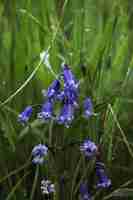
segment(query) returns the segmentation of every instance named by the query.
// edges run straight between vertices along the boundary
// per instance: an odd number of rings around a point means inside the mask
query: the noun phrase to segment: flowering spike
[[[65,103],[64,106],[61,111],[59,116],[57,117],[57,121],[59,124],[63,124],[68,128],[72,121],[74,117],[73,113],[74,115],[74,109],[72,105],[67,103]]]
[[[93,108],[91,99],[88,97],[84,100],[83,104],[84,110],[84,117],[86,118],[90,118],[91,115],[92,117],[93,112]]]
[[[50,183],[52,182],[48,180],[45,180],[45,179],[41,181],[41,186],[42,194],[47,194],[47,195],[51,193],[54,193],[55,192],[55,188],[54,184]]]
[[[84,153],[87,158],[91,158],[96,155],[97,151],[97,147],[95,143],[87,139],[86,139],[80,147],[80,149],[83,153],[84,151]]]
[[[103,163],[98,161],[96,161],[96,174],[99,180],[98,179],[97,187],[100,188],[109,188],[111,185],[111,181],[107,176],[105,173],[105,168]]]
[[[38,113],[38,118],[42,119],[46,121],[52,118],[53,114],[53,102],[49,100],[43,104],[42,108],[40,113]]]
[[[46,156],[48,152],[48,147],[47,146],[42,144],[39,144],[35,146],[32,151],[33,160],[31,161],[35,164],[42,164],[44,161],[44,156]]]
[[[80,186],[80,190],[81,200],[90,200],[91,198],[91,197],[88,187],[86,183],[81,183]]]
[[[18,121],[22,123],[23,124],[25,124],[29,119],[31,115],[33,110],[31,106],[27,106],[29,107],[26,107],[24,111],[18,115]]]

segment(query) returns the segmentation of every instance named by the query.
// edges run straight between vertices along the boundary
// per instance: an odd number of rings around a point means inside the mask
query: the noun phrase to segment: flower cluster
[[[35,146],[32,151],[33,160],[31,161],[35,164],[42,164],[44,161],[44,157],[47,156],[48,152],[48,147],[47,146],[42,144],[39,144]]]
[[[80,150],[84,153],[87,158],[92,158],[96,155],[97,151],[97,147],[95,143],[90,140],[86,139],[80,147]]]
[[[45,179],[41,181],[41,186],[42,194],[47,194],[47,195],[51,193],[54,193],[55,192],[55,188],[54,184],[52,184],[50,180],[45,180]]]
[[[107,176],[105,172],[105,167],[103,163],[98,161],[96,161],[96,174],[98,178],[98,179],[97,187],[100,188],[107,188],[111,186],[111,181]]]
[[[104,163],[100,162],[97,158],[98,149],[95,143],[88,139],[86,139],[80,147],[80,151],[84,154],[86,158],[91,159],[95,157],[96,159],[95,169],[97,178],[98,178],[97,186],[95,187],[100,188],[109,188],[111,185],[111,181],[107,176],[105,172],[105,168]],[[84,200],[90,200],[91,196],[87,186],[85,183],[83,183],[80,185],[80,189],[81,199]]]
[[[47,91],[43,92],[44,98],[45,100],[42,105],[41,109],[37,115],[38,119],[42,120],[47,123],[49,120],[53,119],[59,124],[61,124],[68,128],[71,124],[74,118],[76,110],[79,106],[79,89],[80,81],[76,80],[76,79],[70,68],[65,64],[63,64],[62,69],[62,76],[59,77],[59,79],[55,79],[48,88]],[[105,168],[103,163],[98,160],[98,148],[96,144],[92,141],[87,138],[80,146],[80,150],[84,155],[87,159],[91,159],[95,158],[96,160],[95,172],[98,180],[96,188],[109,188],[111,185],[111,180],[107,176],[105,172]],[[32,153],[32,158],[33,156],[32,162],[37,165],[40,165],[46,162],[46,157],[48,153],[48,147],[43,144],[38,144],[33,148]],[[83,116],[88,120],[93,114],[93,107],[91,99],[88,97],[86,97],[83,102]],[[55,192],[55,186],[49,180],[45,179],[41,181],[41,187],[42,193],[48,195]],[[24,109],[24,111],[18,115],[18,121],[23,124],[26,124],[29,120],[32,114],[33,110],[32,106],[29,106]],[[82,182],[80,185],[80,195],[82,200],[90,200],[91,196],[90,191],[86,182]],[[54,108],[57,101],[61,105],[61,109],[58,113],[54,113]],[[50,67],[47,54],[46,53],[45,58],[46,64]],[[40,55],[42,60],[44,55]]]
[[[61,76],[60,78],[53,81],[52,83],[44,93],[45,100],[43,104],[42,103],[41,111],[37,114],[38,118],[46,122],[51,119],[55,119],[58,124],[64,124],[65,127],[69,127],[71,124],[74,118],[75,109],[78,107],[79,87],[80,81],[77,81],[74,75],[68,65],[64,64],[62,68],[63,72],[62,71],[63,83],[65,84],[61,85],[62,81]],[[90,118],[90,117],[93,113],[93,108],[91,100],[88,96],[86,98],[83,103],[84,114],[82,115],[86,118]],[[20,122],[24,124],[28,121],[32,113],[32,108],[33,107],[29,106],[18,116]],[[54,109],[54,104],[58,101],[62,103],[63,105],[59,113],[55,118]],[[60,87],[63,86],[62,88]]]

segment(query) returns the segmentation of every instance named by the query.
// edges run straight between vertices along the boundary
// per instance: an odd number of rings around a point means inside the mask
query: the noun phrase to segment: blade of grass
[[[34,196],[37,184],[39,173],[39,165],[37,165],[35,175],[33,184],[31,193],[30,198],[30,200],[33,200],[34,198]]]
[[[11,101],[14,97],[22,91],[33,78],[36,73],[40,67],[42,63],[42,59],[37,66],[35,68],[31,74],[25,82],[11,95],[3,102],[0,104],[0,107],[4,106],[6,104]]]
[[[12,176],[18,173],[26,168],[31,164],[30,159],[26,162],[26,163],[19,168],[12,171],[7,175],[3,177],[0,179],[0,183],[2,183],[3,181],[7,181],[5,180]]]
[[[117,126],[120,131],[121,135],[123,139],[123,141],[125,144],[129,152],[129,153],[133,159],[133,152],[132,148],[131,148],[129,143],[124,132],[121,127],[116,115],[115,114],[111,105],[109,103],[109,108],[111,112],[115,122]]]
[[[31,74],[23,84],[11,95],[3,102],[0,104],[0,107],[4,106],[6,104],[12,100],[16,95],[22,91],[33,78],[38,70],[39,70],[40,67],[43,62],[43,59],[41,60],[40,61]],[[60,25],[62,21],[62,19],[61,19],[57,26],[57,28],[53,35],[53,40],[52,38],[51,43],[48,47],[46,51],[47,51],[47,53],[49,52],[53,45],[57,35],[58,31],[60,27]],[[64,10],[67,4],[68,0],[66,0],[64,3],[63,10]],[[46,54],[45,55],[46,57]]]
[[[45,35],[49,30],[48,30],[45,28],[44,27],[37,18],[27,11],[28,10],[23,9],[19,9],[18,12],[22,14],[27,16],[29,18],[35,22],[35,24],[37,24],[43,33],[44,31]]]
[[[75,170],[75,171],[72,183],[71,197],[71,200],[72,200],[73,196],[73,192],[76,181],[80,168],[82,161],[82,156],[79,161]]]
[[[8,195],[6,199],[6,200],[10,200],[13,196],[15,192],[18,188],[18,186],[19,188],[22,182],[25,178],[27,176],[32,172],[30,171],[29,171],[24,174],[24,175],[17,183],[12,189],[11,191]]]
[[[133,182],[133,179],[130,180],[120,186],[121,187],[117,189],[112,192],[110,192],[112,193],[108,195],[103,198],[103,200],[107,200],[113,197],[113,194],[120,190],[122,187],[125,187],[129,185]]]

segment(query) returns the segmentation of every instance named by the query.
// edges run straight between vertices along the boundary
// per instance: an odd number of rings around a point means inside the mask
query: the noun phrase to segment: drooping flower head
[[[67,103],[65,103],[58,117],[57,116],[57,121],[59,124],[63,124],[67,127],[69,127],[69,126],[71,123],[74,117],[74,109],[72,105]]]
[[[39,113],[38,114],[38,118],[43,119],[45,121],[46,121],[52,118],[53,116],[53,101],[48,100],[48,101],[45,102],[42,106],[41,112]]]
[[[97,185],[98,188],[109,188],[111,185],[111,181],[107,176],[105,172],[105,167],[103,163],[98,161],[96,161],[96,174],[98,178],[98,182]]]
[[[95,143],[90,140],[86,139],[80,147],[80,150],[84,153],[87,158],[91,158],[95,156],[97,152],[97,147]]]
[[[90,200],[91,198],[90,192],[88,187],[86,183],[81,183],[80,186],[80,190],[81,200]]]
[[[80,82],[76,80],[74,75],[71,70],[68,66],[69,65],[63,64],[63,70],[64,86],[64,90],[63,92],[65,93],[62,93],[61,97],[63,97],[63,101],[65,99],[68,103],[73,105],[76,106],[77,106],[77,101],[79,93],[79,84]]]
[[[35,164],[42,164],[44,161],[44,157],[47,156],[48,152],[48,147],[47,146],[42,144],[39,144],[35,146],[32,151],[33,160],[31,161]]]
[[[41,181],[41,186],[42,194],[47,194],[47,195],[51,193],[54,193],[55,192],[55,188],[54,184],[52,184],[50,180],[45,180],[45,179]]]
[[[84,117],[86,118],[90,118],[91,115],[92,117],[93,111],[93,107],[91,99],[88,97],[84,100],[83,104],[84,112]]]
[[[25,124],[27,121],[28,123],[28,121],[31,116],[33,110],[31,106],[27,106],[29,107],[26,107],[24,111],[18,115],[18,121],[22,123],[23,124]]]
[[[51,99],[52,98],[56,97],[57,93],[58,94],[60,87],[60,82],[57,78],[56,81],[55,79],[49,87],[46,93],[47,98]]]

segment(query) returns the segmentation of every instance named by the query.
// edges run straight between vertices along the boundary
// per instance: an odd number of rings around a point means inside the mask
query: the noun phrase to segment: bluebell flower
[[[100,188],[109,188],[111,185],[111,181],[107,176],[105,172],[105,168],[103,163],[98,161],[96,161],[96,174],[98,178],[98,179],[97,187]]]
[[[45,180],[45,179],[41,181],[41,186],[42,194],[46,194],[49,195],[50,193],[54,193],[55,192],[55,188],[54,184],[52,184],[50,180]]]
[[[57,78],[56,81],[55,79],[49,87],[46,93],[46,96],[50,99],[56,97],[57,93],[58,94],[60,87],[60,82]]]
[[[61,91],[57,94],[56,99],[60,101],[64,101],[65,99],[65,92],[63,91]]]
[[[78,103],[77,103],[79,91],[78,92],[79,87],[79,83],[75,78],[72,72],[69,67],[65,64],[63,65],[63,69],[64,85],[64,91],[62,91],[57,95],[57,99],[69,104],[71,104],[75,107],[79,106],[78,105]]]
[[[33,110],[31,106],[27,106],[29,107],[26,107],[24,111],[18,115],[18,121],[22,123],[23,124],[24,124],[28,121],[31,116]]]
[[[80,150],[84,153],[87,158],[91,158],[95,156],[97,152],[97,147],[95,143],[87,139],[86,139],[80,147]]]
[[[58,117],[57,118],[57,122],[60,124],[64,124],[66,128],[67,127],[68,128],[72,121],[74,117],[74,109],[72,105],[67,103],[65,103]]]
[[[63,72],[64,82],[64,86],[67,86],[72,87],[76,89],[78,88],[79,84],[76,80],[72,72],[69,67],[65,64],[64,63]]]
[[[93,107],[91,99],[88,97],[84,100],[83,104],[84,112],[84,117],[86,118],[90,118],[91,115],[92,117],[93,111]]]
[[[77,91],[70,87],[67,86],[63,88],[65,89],[59,93],[58,94],[56,98],[58,100],[64,102],[68,102],[66,103],[71,104],[75,107],[78,107],[78,91]]]
[[[81,200],[91,200],[91,195],[88,187],[86,183],[81,183],[80,186],[80,190]]]
[[[41,112],[39,113],[38,114],[38,118],[42,119],[46,121],[52,118],[53,116],[53,101],[48,100],[48,101],[45,102],[42,106]]]
[[[48,147],[47,146],[42,144],[39,144],[35,146],[32,151],[33,160],[31,161],[35,164],[42,164],[44,161],[44,157],[47,156],[48,152]]]
[[[64,93],[66,101],[70,104],[71,104],[75,107],[79,106],[78,105],[77,100],[78,102],[78,91],[72,88],[73,87],[67,87],[67,85],[64,89]]]

